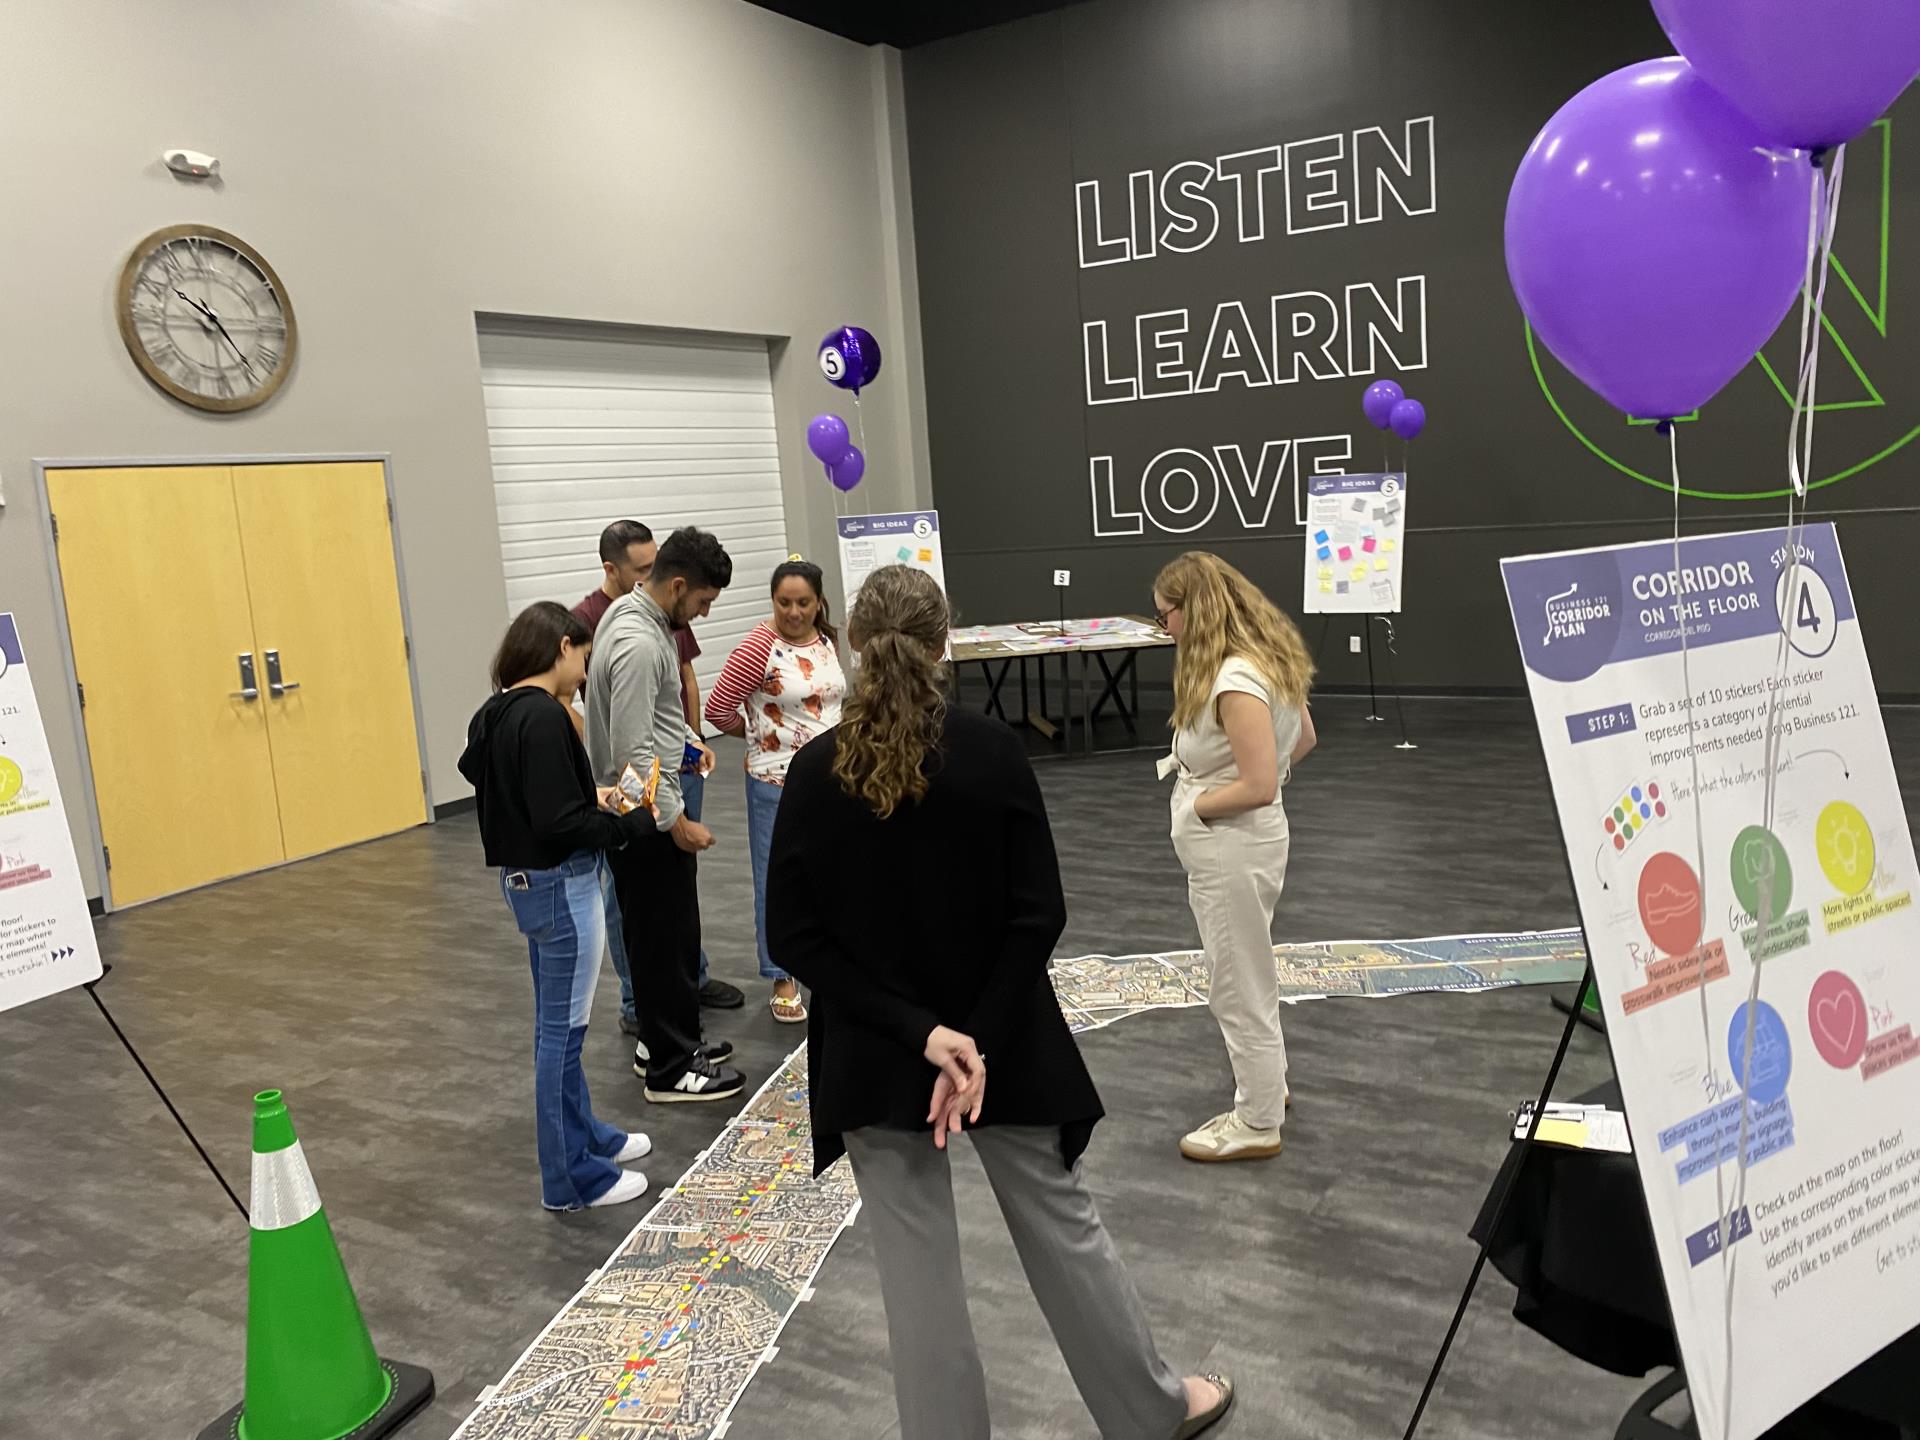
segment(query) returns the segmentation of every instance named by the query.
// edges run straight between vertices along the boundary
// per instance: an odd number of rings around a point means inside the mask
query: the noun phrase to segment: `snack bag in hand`
[[[631,813],[642,808],[657,816],[655,805],[661,766],[657,757],[649,763],[647,772],[644,778],[631,762],[622,770],[617,787],[619,794],[616,802],[621,813]]]

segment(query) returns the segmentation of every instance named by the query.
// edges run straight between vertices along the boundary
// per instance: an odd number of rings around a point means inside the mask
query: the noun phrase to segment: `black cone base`
[[[386,1403],[362,1425],[342,1436],[339,1440],[382,1440],[398,1431],[409,1419],[431,1401],[436,1390],[432,1374],[424,1368],[383,1359],[380,1363],[392,1378],[392,1390]],[[196,1440],[239,1440],[239,1427],[243,1406],[236,1405],[200,1431]]]

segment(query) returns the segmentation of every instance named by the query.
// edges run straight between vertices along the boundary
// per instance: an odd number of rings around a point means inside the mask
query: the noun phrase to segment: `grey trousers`
[[[1104,1440],[1170,1440],[1186,1417],[1183,1380],[1158,1356],[1141,1304],[1078,1172],[1063,1166],[1058,1129],[989,1126],[969,1133],[994,1191],[1035,1297]],[[934,1147],[931,1134],[866,1128],[844,1136],[873,1243],[887,1319],[902,1440],[989,1440],[991,1433],[984,1375],[970,1321],[947,1153]]]

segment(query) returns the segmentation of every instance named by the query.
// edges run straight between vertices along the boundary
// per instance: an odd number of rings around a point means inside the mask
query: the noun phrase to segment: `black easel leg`
[[[1393,652],[1391,624],[1382,617],[1377,617],[1389,626],[1389,643],[1385,658],[1389,686],[1395,698],[1397,717],[1402,740],[1395,748],[1409,750],[1418,748],[1408,737],[1405,723],[1403,698],[1397,683],[1397,676],[1392,662]]]
[[[1515,1167],[1509,1174],[1485,1228],[1485,1236],[1450,1325],[1403,1438],[1413,1440],[1470,1304],[1519,1176],[1519,1168]],[[1588,988],[1593,984],[1593,964],[1589,961],[1570,1015],[1534,1109],[1524,1144],[1531,1145],[1543,1118],[1578,1024],[1578,1013]]]
[[[1378,709],[1373,658],[1371,616],[1364,616],[1363,620],[1365,649],[1369,684],[1369,713],[1366,718],[1371,722],[1379,722],[1384,719],[1376,713]]]
[[[83,987],[135,1063],[242,1217],[250,1223],[249,1212],[150,1070],[97,993],[96,981]]]

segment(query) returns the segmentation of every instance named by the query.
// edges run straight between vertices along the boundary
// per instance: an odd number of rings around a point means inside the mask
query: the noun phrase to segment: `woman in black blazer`
[[[1044,800],[1016,735],[982,716],[946,708],[943,663],[949,616],[944,596],[926,574],[897,565],[873,572],[855,601],[849,629],[860,660],[841,725],[810,743],[792,761],[775,831],[767,884],[769,946],[812,991],[808,1054],[816,1174],[847,1153],[870,1221],[889,1329],[902,1440],[986,1440],[990,1432],[985,1383],[968,1315],[945,1145],[964,1128],[971,1133],[1033,1288],[1077,1385],[1106,1440],[1169,1440],[1197,1435],[1226,1413],[1233,1390],[1225,1376],[1179,1378],[1158,1355],[1139,1301],[1080,1178],[1080,1157],[1103,1110],[1046,974],[1067,915]]]

